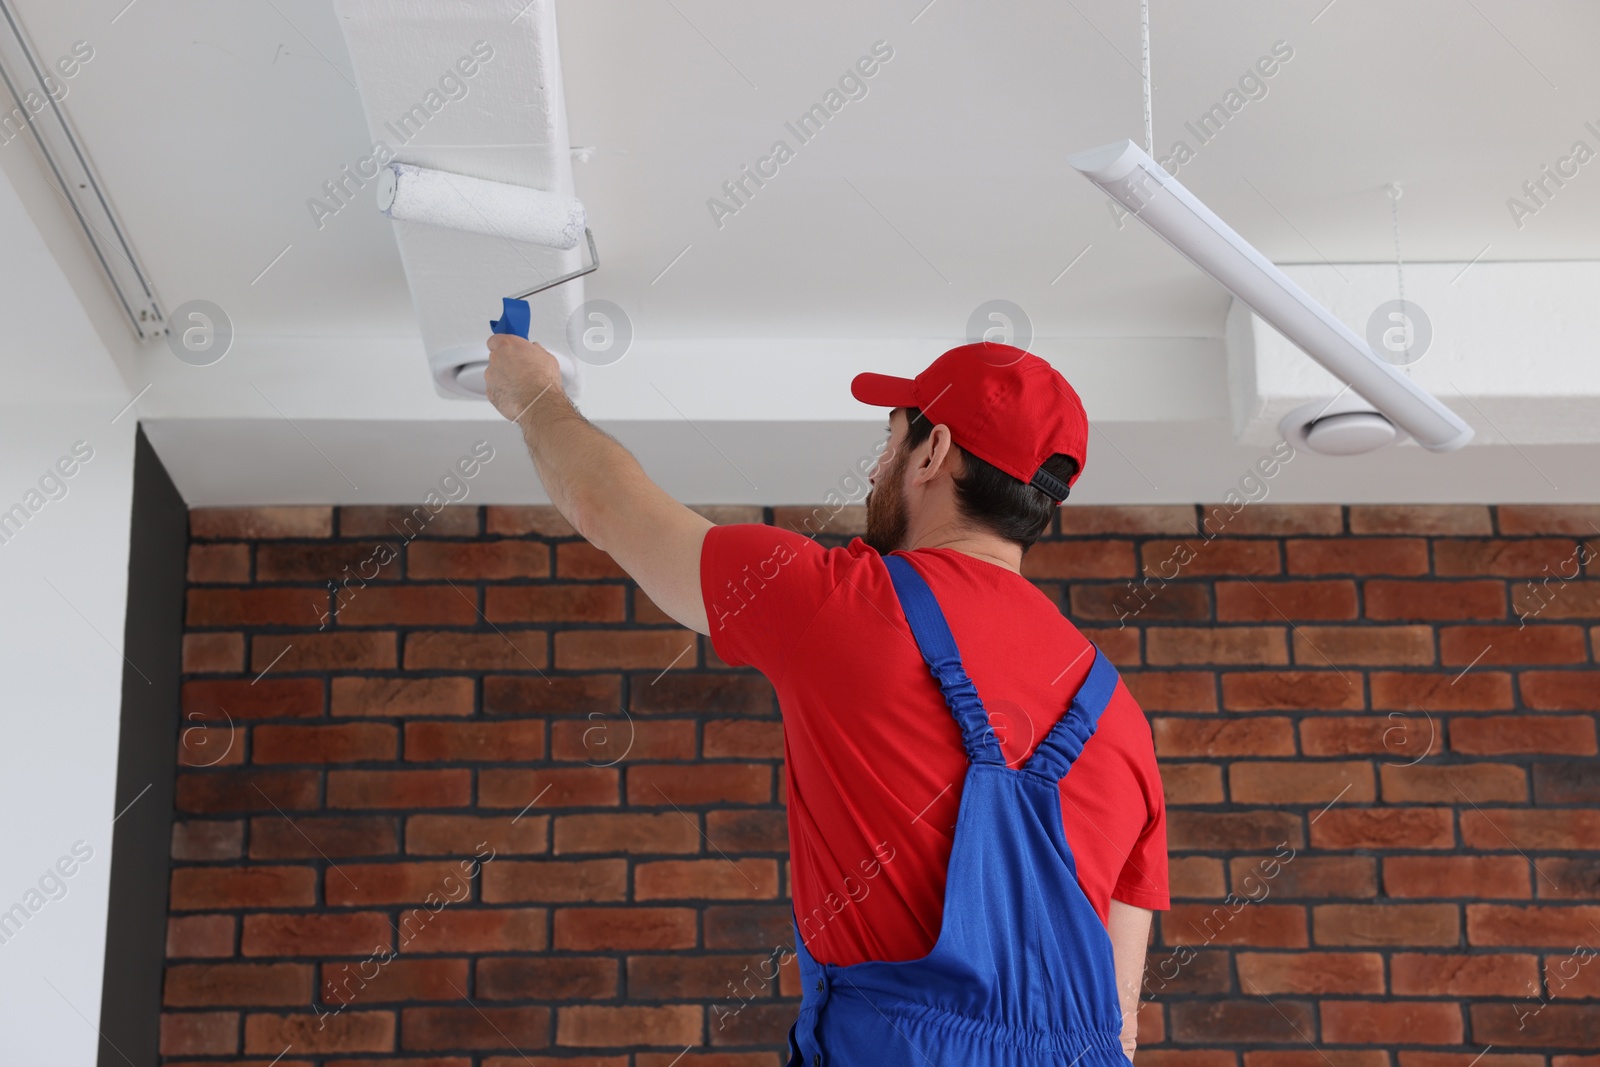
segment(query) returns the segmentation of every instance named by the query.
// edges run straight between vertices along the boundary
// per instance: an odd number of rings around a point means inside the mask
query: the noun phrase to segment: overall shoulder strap
[[[935,597],[924,579],[904,557],[889,555],[884,557],[899,602],[921,653],[943,694],[947,704],[961,731],[964,747],[971,762],[1004,764],[1004,759],[980,698],[964,669],[956,643]]]
[[[1069,708],[1054,725],[1021,768],[1059,781],[1066,775],[1093,733],[1119,681],[1119,675],[1102,651],[1091,645],[1095,652],[1095,659],[1085,680],[1073,697]]]

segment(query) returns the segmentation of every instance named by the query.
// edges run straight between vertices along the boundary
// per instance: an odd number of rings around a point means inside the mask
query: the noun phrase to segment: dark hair
[[[1010,475],[952,442],[952,448],[963,460],[965,472],[955,478],[957,507],[966,519],[1001,537],[1019,544],[1025,553],[1048,527],[1057,505],[1046,493]],[[908,426],[904,446],[908,453],[931,437],[934,422],[922,417],[921,409],[909,407],[905,409]],[[1078,463],[1071,457],[1057,452],[1044,462],[1043,470],[1065,483],[1078,471]]]

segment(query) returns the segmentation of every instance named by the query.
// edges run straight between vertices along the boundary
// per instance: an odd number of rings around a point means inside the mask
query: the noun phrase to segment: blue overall
[[[1043,1067],[1129,1067],[1120,1044],[1121,1018],[1110,938],[1077,881],[1074,860],[1064,834],[1059,784],[1091,736],[1119,678],[1101,652],[1069,708],[1019,769],[1007,766],[976,688],[968,677],[945,619],[928,585],[902,556],[884,557],[907,621],[957,723],[969,758],[950,857],[940,933],[929,955],[909,961],[868,961],[846,966],[819,963],[809,954],[796,924],[795,941],[804,993],[798,1019],[790,1033],[790,1067]]]

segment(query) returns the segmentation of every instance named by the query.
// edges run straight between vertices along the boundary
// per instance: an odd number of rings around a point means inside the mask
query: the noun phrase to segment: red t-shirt
[[[702,549],[701,582],[714,648],[725,662],[759,669],[775,686],[784,723],[792,898],[807,949],[821,962],[917,959],[931,951],[940,929],[947,868],[967,759],[955,721],[916,646],[881,557],[861,539],[831,550],[802,535],[764,525],[731,525],[709,530]],[[1019,766],[1071,702],[1094,660],[1090,643],[1032,583],[1012,571],[951,549],[924,549],[904,554],[934,590],[1010,766]],[[1086,897],[1105,922],[1111,897],[1152,911],[1169,907],[1164,800],[1148,721],[1121,684],[1062,786],[1064,829]]]

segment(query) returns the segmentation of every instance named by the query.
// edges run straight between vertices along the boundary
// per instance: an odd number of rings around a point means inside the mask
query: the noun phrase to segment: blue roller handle
[[[529,337],[530,319],[530,306],[526,300],[511,298],[503,298],[503,314],[500,319],[490,323],[492,331],[497,334],[511,334],[525,339]]]

